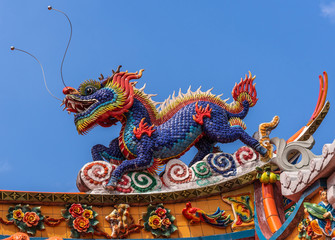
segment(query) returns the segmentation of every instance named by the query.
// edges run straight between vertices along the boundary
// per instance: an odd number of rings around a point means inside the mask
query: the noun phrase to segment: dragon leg
[[[190,163],[189,166],[191,166],[197,162],[202,160],[205,156],[212,152],[215,142],[214,142],[209,139],[205,137],[204,137],[198,141],[195,145],[195,146],[198,150],[198,152]]]
[[[107,186],[115,187],[117,183],[126,172],[132,171],[145,170],[151,167],[154,162],[153,154],[153,150],[154,142],[151,138],[146,135],[142,135],[137,147],[138,153],[136,158],[132,160],[128,160],[124,161],[114,170],[108,183]]]
[[[259,142],[244,131],[244,129],[240,126],[235,126],[230,128],[234,128],[234,133],[233,135],[237,134],[238,138],[239,139],[244,143],[252,148],[263,156],[265,156],[267,152],[267,149],[261,146]]]
[[[103,145],[100,144],[93,146],[91,150],[93,161],[106,160],[104,161],[110,162],[111,159],[116,160],[121,160],[119,161],[125,160],[125,158],[121,152],[119,146],[118,138],[112,140],[109,146],[110,147],[107,147]]]
[[[227,143],[232,142],[239,139],[240,140],[245,144],[249,146],[259,153],[264,156],[266,154],[267,150],[263,147],[260,144],[257,140],[248,135],[241,126],[231,126],[227,123],[226,123],[211,121],[209,119],[205,119],[204,123],[205,131],[206,135],[213,141],[216,141],[222,143]]]

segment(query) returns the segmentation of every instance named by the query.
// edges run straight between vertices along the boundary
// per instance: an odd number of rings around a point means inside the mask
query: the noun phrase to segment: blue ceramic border
[[[250,237],[254,237],[255,235],[255,231],[253,228],[252,230],[248,230],[237,232],[224,234],[208,236],[195,237],[183,238],[175,238],[173,239],[180,240],[217,240],[219,239],[236,240]],[[30,240],[45,240],[48,238],[36,237],[31,237]],[[8,237],[10,236],[0,235],[0,239],[3,239]],[[72,238],[64,238],[64,240],[75,240]],[[166,238],[159,238],[161,239],[156,239],[159,240],[166,240]],[[83,239],[86,240],[96,240],[94,239]],[[131,239],[134,240],[142,240],[140,239]]]

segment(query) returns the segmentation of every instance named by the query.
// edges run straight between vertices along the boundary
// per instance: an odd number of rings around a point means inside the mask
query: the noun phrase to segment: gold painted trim
[[[136,194],[104,194],[66,193],[38,192],[30,192],[12,191],[0,190],[1,196],[0,203],[26,204],[59,205],[63,205],[67,203],[76,203],[89,204],[95,206],[113,205],[118,204],[125,203],[133,205],[146,205],[150,203],[157,203],[182,202],[190,200],[212,196],[238,189],[252,183],[256,178],[256,171],[253,171],[239,177],[220,183],[203,187],[171,192],[160,192]]]

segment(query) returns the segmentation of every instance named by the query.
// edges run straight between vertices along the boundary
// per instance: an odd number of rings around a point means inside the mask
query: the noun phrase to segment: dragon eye
[[[87,86],[85,89],[85,95],[90,95],[94,93],[97,89],[95,87],[91,86]]]
[[[88,80],[84,82],[79,86],[78,90],[82,96],[85,96],[90,95],[97,91],[98,90],[102,87],[100,82],[92,80]]]

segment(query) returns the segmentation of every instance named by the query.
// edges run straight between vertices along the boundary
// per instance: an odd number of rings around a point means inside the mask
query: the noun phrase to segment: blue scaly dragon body
[[[142,89],[137,89],[131,80],[141,78],[142,70],[138,73],[117,72],[110,78],[104,79],[100,82],[91,80],[85,82],[79,86],[78,90],[70,87],[64,87],[63,92],[66,96],[63,102],[68,111],[75,113],[75,123],[79,134],[84,134],[95,126],[100,125],[104,127],[109,127],[119,121],[123,124],[119,137],[111,141],[109,147],[98,144],[92,148],[93,160],[119,161],[119,165],[112,174],[111,179],[108,185],[113,188],[125,172],[143,170],[154,171],[159,165],[164,164],[171,159],[180,157],[194,145],[199,151],[189,165],[201,160],[213,150],[214,145],[218,142],[223,143],[232,142],[238,139],[253,148],[262,155],[266,155],[266,149],[261,146],[259,142],[245,132],[245,124],[241,121],[247,114],[250,107],[255,105],[257,101],[255,89],[253,83],[254,78],[250,74],[234,87],[232,95],[235,101],[229,104],[209,92],[201,92],[199,88],[195,93],[190,91],[186,94],[180,94],[162,104],[160,111],[157,110],[150,96],[144,93]]]

